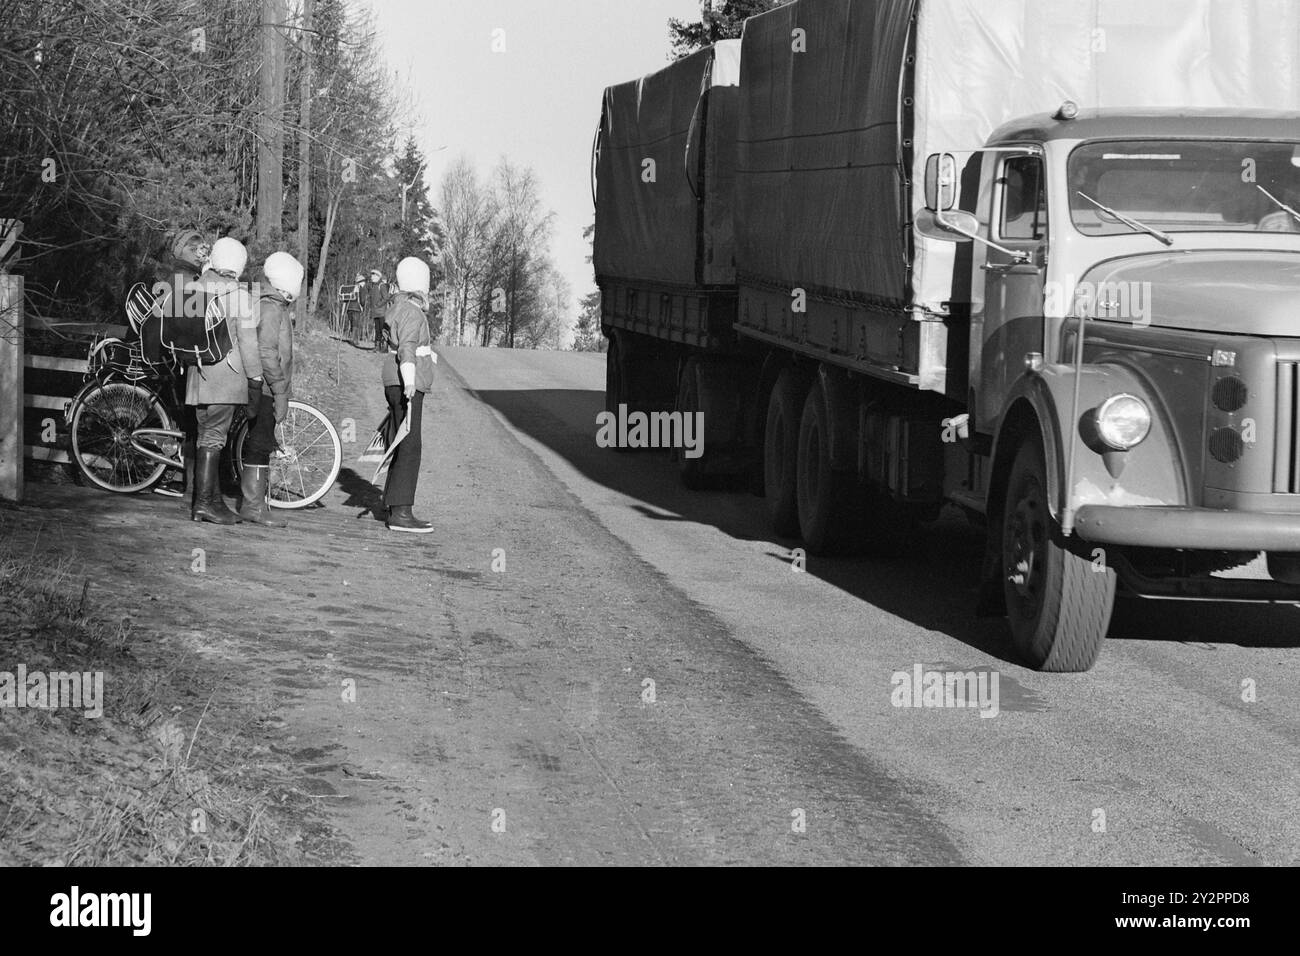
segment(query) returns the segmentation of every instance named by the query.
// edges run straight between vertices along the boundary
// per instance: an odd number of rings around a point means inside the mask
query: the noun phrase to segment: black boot
[[[269,466],[244,464],[241,478],[242,502],[237,515],[245,522],[271,528],[284,529],[288,523],[274,519],[267,498],[269,474]]]
[[[233,525],[239,522],[239,517],[227,507],[221,495],[219,476],[220,449],[202,447],[198,449],[195,473],[195,498],[191,513],[192,521],[205,521],[222,525]]]
[[[408,533],[425,534],[433,532],[433,527],[430,523],[422,521],[414,517],[412,513],[412,506],[411,505],[389,507],[389,515],[386,525],[389,530]]]

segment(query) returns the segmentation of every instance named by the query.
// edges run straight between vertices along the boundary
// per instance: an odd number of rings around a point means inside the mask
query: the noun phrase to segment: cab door
[[[991,241],[1004,248],[986,247],[982,269],[985,277],[979,375],[977,382],[976,420],[978,429],[986,431],[1001,413],[1010,388],[1024,371],[1026,354],[1044,351],[1044,306],[1048,218],[1043,158],[1036,155],[1012,155],[999,159],[993,183],[989,229]]]

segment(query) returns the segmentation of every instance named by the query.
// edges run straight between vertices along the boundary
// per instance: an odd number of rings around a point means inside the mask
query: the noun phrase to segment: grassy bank
[[[274,865],[312,862],[331,853],[331,835],[291,760],[278,744],[281,727],[273,695],[259,676],[241,672],[219,656],[198,653],[145,611],[132,615],[115,611],[117,595],[156,584],[121,577],[95,542],[84,552],[51,560],[41,546],[44,518],[39,507],[0,505],[0,683],[4,674],[103,673],[102,716],[87,716],[83,709],[0,706],[0,865]],[[349,383],[337,383],[335,343],[320,331],[300,334],[294,373],[299,396],[326,409],[337,422]],[[178,519],[173,512],[158,511],[159,534]],[[105,495],[88,487],[77,494]],[[97,585],[85,570],[95,567]]]

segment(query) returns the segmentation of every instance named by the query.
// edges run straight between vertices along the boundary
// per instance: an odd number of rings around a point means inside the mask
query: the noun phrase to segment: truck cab
[[[1083,111],[1068,102],[1058,112],[1007,123],[975,154],[938,154],[927,163],[926,208],[915,224],[920,235],[961,243],[971,258],[970,321],[966,445],[981,461],[975,470],[947,469],[953,497],[984,512],[992,529],[984,579],[987,600],[1005,605],[1017,642],[1032,659],[1087,665],[1105,633],[1117,581],[1144,596],[1295,602],[1300,596],[1300,116],[1238,111]],[[1263,551],[1268,575],[1221,576],[1255,561]]]

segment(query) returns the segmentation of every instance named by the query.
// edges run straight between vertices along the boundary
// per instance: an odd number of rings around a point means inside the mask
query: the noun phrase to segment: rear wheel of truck
[[[606,353],[606,383],[605,410],[615,415],[618,415],[619,405],[627,403],[627,395],[626,378],[619,338],[611,335]]]
[[[829,554],[848,550],[861,528],[862,508],[856,476],[835,470],[831,464],[828,401],[819,381],[811,389],[804,404],[799,430],[796,473],[796,498],[799,529],[810,553]]]
[[[801,400],[805,389],[793,369],[785,369],[780,374],[772,391],[768,407],[764,441],[764,486],[771,527],[778,536],[789,538],[799,537],[800,531],[797,497],[797,472],[799,427],[801,418]]]
[[[680,378],[675,406],[677,411],[684,416],[693,415],[700,410],[699,389],[699,360],[692,358],[687,360]],[[688,458],[685,453],[685,449],[677,448],[673,453],[677,463],[679,476],[683,486],[690,490],[704,490],[710,486],[710,479],[704,470],[704,457]]]
[[[1090,669],[1098,657],[1112,614],[1116,585],[1115,571],[1103,561],[1095,561],[1076,538],[1066,539],[1050,513],[1044,449],[1041,439],[1035,433],[1020,447],[1009,476],[1002,532],[1002,569],[1007,610],[1014,646],[1030,665],[1041,671],[1080,672]]]

